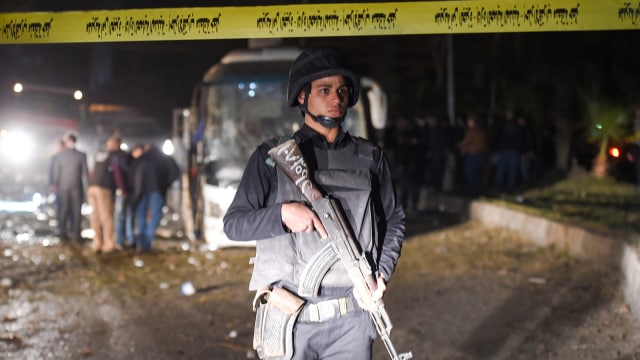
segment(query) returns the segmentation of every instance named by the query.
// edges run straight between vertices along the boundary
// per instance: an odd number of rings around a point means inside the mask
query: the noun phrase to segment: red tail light
[[[611,147],[608,152],[610,153],[608,154],[614,158],[619,158],[621,153],[619,148],[617,147]]]

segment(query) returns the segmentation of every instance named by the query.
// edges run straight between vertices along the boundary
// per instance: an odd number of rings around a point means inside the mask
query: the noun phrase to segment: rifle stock
[[[310,179],[308,166],[295,140],[291,139],[271,149],[268,153],[274,160],[279,167],[296,186],[307,200],[311,202],[322,198],[322,194]]]
[[[354,286],[365,290],[372,294],[377,285],[370,266],[366,258],[359,249],[357,242],[351,233],[349,225],[342,215],[339,205],[335,200],[324,197],[319,189],[315,186],[311,180],[308,166],[295,140],[291,139],[271,149],[268,153],[280,168],[295,185],[309,202],[325,227],[332,247],[335,253],[347,270]],[[374,311],[369,312],[379,335],[392,359],[397,360],[405,360],[413,358],[411,352],[398,354],[390,338],[390,333],[392,325],[381,298],[377,303]]]

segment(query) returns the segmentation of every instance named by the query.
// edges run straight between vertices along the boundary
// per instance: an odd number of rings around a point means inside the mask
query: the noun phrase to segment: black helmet
[[[331,47],[305,49],[296,59],[292,65],[289,74],[287,97],[287,102],[289,106],[297,106],[296,100],[298,95],[304,88],[308,84],[317,79],[334,75],[343,75],[350,83],[350,89],[348,107],[353,106],[358,100],[360,89],[359,78],[353,71],[349,59],[341,50]]]

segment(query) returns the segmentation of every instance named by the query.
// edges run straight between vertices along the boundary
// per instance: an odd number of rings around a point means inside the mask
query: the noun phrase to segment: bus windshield
[[[293,133],[295,124],[299,124],[301,119],[299,113],[296,109],[286,106],[284,95],[286,91],[286,81],[272,80],[265,80],[238,81],[212,84],[203,88],[201,102],[204,106],[202,113],[205,117],[207,133],[205,137],[208,142],[208,160],[213,161],[223,159],[230,159],[245,163],[251,154],[260,143],[270,138]]]
[[[280,79],[270,79],[239,81],[209,84],[202,89],[201,96],[202,113],[206,122],[206,135],[208,152],[206,161],[229,160],[234,160],[240,163],[246,163],[251,154],[259,144],[270,138],[293,134],[302,124],[303,120],[298,108],[287,106],[286,102],[287,78]],[[349,109],[343,127],[353,135],[365,136],[361,130],[358,107]]]

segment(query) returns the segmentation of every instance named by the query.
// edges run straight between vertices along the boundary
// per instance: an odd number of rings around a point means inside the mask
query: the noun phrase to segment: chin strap
[[[325,116],[319,116],[311,114],[308,110],[304,109],[300,109],[308,115],[315,121],[319,123],[323,126],[327,128],[335,128],[341,125],[345,118],[345,116],[340,117],[336,118]]]

